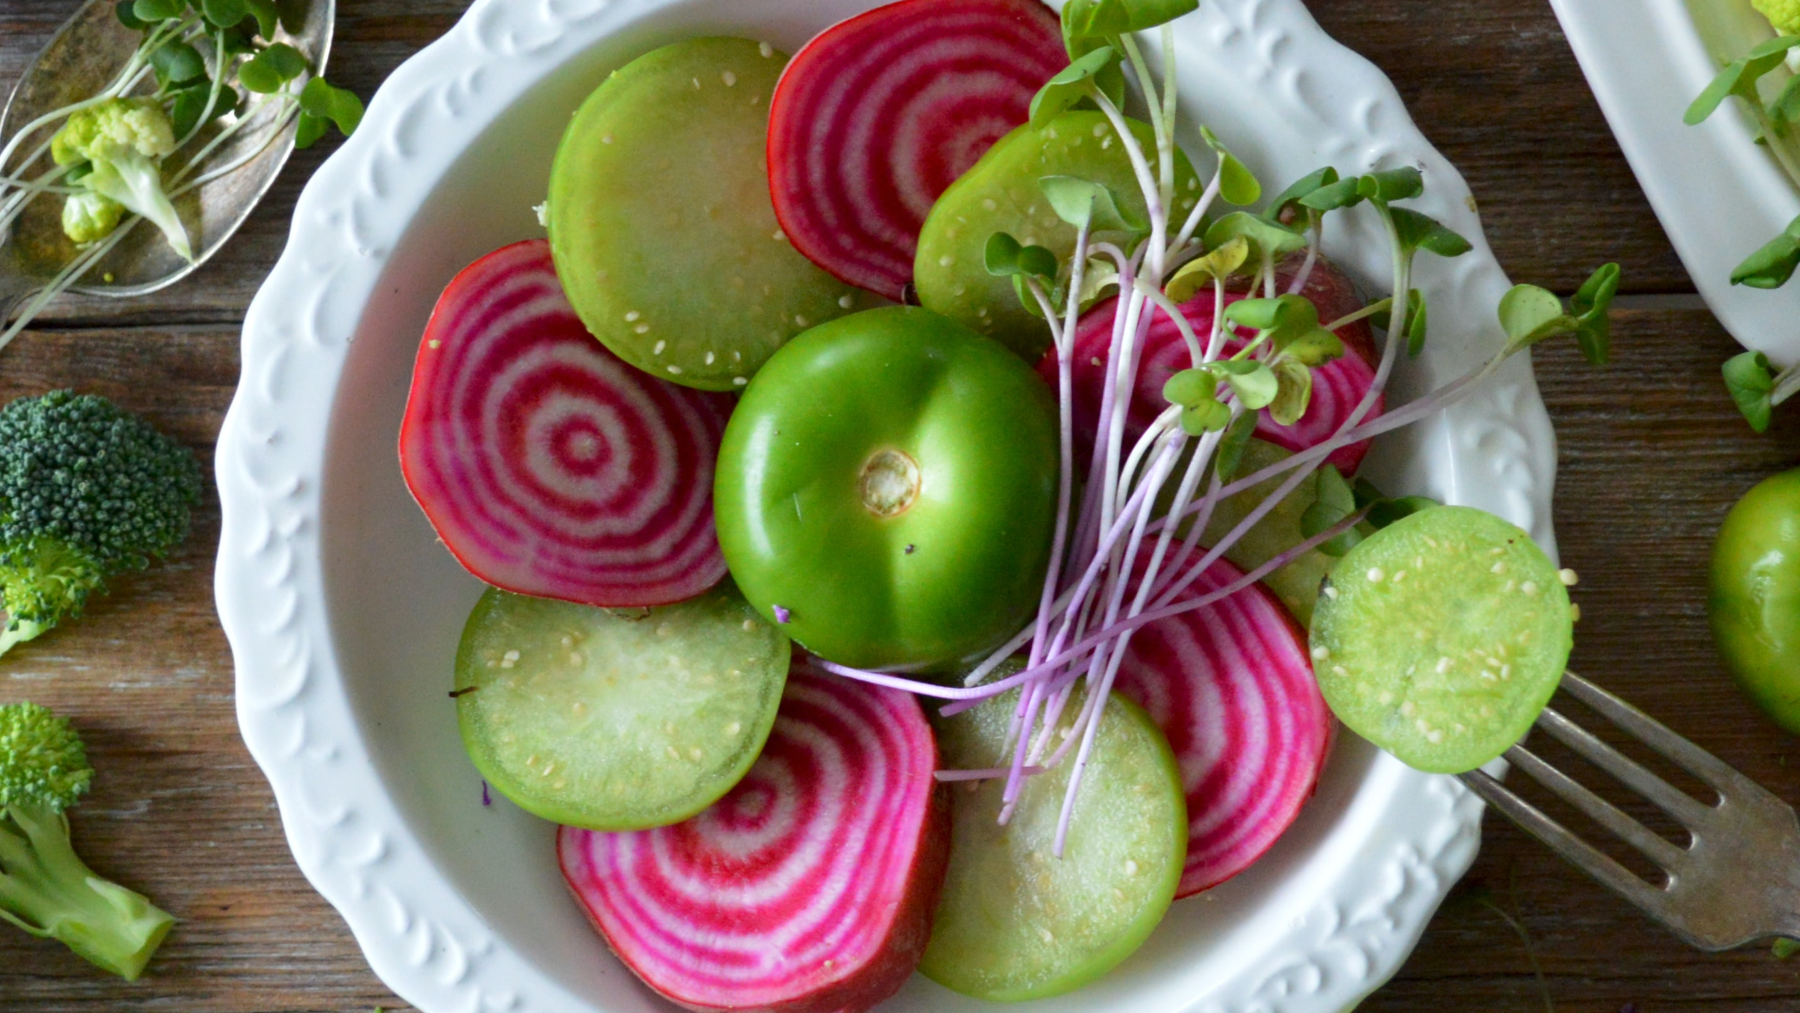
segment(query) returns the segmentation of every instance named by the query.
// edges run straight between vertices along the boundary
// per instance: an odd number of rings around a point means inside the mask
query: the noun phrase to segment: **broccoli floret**
[[[185,539],[201,487],[198,464],[189,451],[102,397],[56,390],[40,397],[19,398],[0,409],[0,607],[6,611],[0,630],[0,653],[80,614],[89,595],[102,591],[110,576],[146,567]]]
[[[97,876],[75,853],[65,812],[87,791],[93,775],[81,739],[70,723],[46,708],[28,702],[0,706],[0,917],[32,934],[58,940],[95,965],[135,981],[175,921],[141,895]]]
[[[102,196],[147,219],[161,229],[171,247],[186,260],[194,260],[190,240],[162,184],[160,160],[175,150],[176,141],[170,116],[153,99],[141,98],[113,98],[74,113],[52,139],[51,154],[58,165],[91,165],[91,170],[73,185]],[[65,208],[64,225],[72,240],[77,237],[68,229],[69,215]]]
[[[124,210],[121,204],[99,193],[79,192],[66,196],[62,216],[62,229],[71,240],[79,244],[88,244],[104,238],[118,226]]]

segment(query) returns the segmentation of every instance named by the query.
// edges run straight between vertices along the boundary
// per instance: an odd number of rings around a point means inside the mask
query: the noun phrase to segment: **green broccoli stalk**
[[[186,539],[192,508],[200,499],[200,472],[192,453],[104,398],[56,390],[40,397],[19,398],[0,409],[0,605],[6,612],[0,627],[0,653],[80,614],[90,594],[101,592],[110,576],[143,568]]]
[[[66,812],[88,789],[93,775],[80,737],[69,722],[43,707],[28,702],[0,706],[0,917],[36,936],[57,939],[98,967],[135,981],[175,922],[143,896],[95,875],[74,851]]]
[[[159,103],[149,98],[112,98],[74,113],[51,139],[51,155],[57,165],[92,167],[73,185],[103,197],[157,225],[175,252],[191,262],[194,258],[191,242],[162,183],[161,160],[177,148],[172,121]],[[83,240],[69,229],[70,215],[65,207],[63,228],[76,241],[91,242],[109,234],[82,228]]]

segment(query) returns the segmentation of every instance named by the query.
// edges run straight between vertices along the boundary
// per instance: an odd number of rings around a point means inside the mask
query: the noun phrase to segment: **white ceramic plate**
[[[242,380],[219,443],[217,469],[225,519],[217,575],[218,609],[235,654],[242,735],[273,785],[297,864],[348,922],[379,976],[425,1012],[623,1013],[667,1008],[612,959],[567,897],[552,858],[552,828],[498,801],[484,809],[479,776],[463,755],[446,691],[461,623],[481,588],[439,545],[402,484],[394,447],[418,336],[438,292],[460,267],[500,244],[538,234],[531,207],[543,198],[552,150],[572,110],[611,68],[656,45],[696,33],[736,33],[792,48],[870,0],[478,0],[453,31],[400,68],[376,95],[360,131],[313,177],[299,203],[288,248],[250,309],[244,332]],[[1480,804],[1452,779],[1420,775],[1346,735],[1302,819],[1254,869],[1202,897],[1178,903],[1147,946],[1100,984],[1030,1009],[1156,1013],[1271,1010],[1337,1013],[1390,977],[1477,848]],[[1276,187],[1326,162],[1348,171],[1415,163],[1431,187],[1419,206],[1474,240],[1474,253],[1421,269],[1433,309],[1434,345],[1399,378],[1401,394],[1461,372],[1501,344],[1493,309],[1508,284],[1485,244],[1463,180],[1419,134],[1383,74],[1324,35],[1298,0],[1213,0],[1179,29],[1182,97]],[[1522,357],[1493,386],[1424,428],[1387,440],[1370,460],[1388,486],[1497,510],[1549,543],[1554,437]],[[1334,226],[1329,251],[1370,289],[1384,286],[1385,246]],[[915,976],[886,1012],[985,1009]]]
[[[1724,65],[1776,33],[1746,0],[1550,0],[1607,119],[1661,223],[1708,306],[1742,345],[1766,352],[1783,367],[1800,359],[1800,282],[1771,291],[1729,285],[1731,270],[1800,214],[1800,196],[1769,153],[1755,142],[1755,126],[1736,99],[1729,100],[1704,124],[1689,127],[1682,122],[1686,109]]]

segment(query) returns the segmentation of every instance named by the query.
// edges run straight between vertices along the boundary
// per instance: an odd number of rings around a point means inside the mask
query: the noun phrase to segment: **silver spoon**
[[[197,256],[191,264],[173,251],[155,227],[134,227],[68,291],[110,297],[129,297],[151,293],[181,280],[209,259],[240,226],[273,183],[293,149],[293,123],[271,140],[268,129],[277,115],[271,106],[250,113],[253,120],[213,151],[197,174],[247,158],[243,165],[174,199]],[[0,118],[0,143],[42,114],[95,95],[113,81],[142,39],[117,21],[114,0],[88,0],[49,41],[15,86]],[[0,331],[20,304],[44,287],[79,253],[60,228],[61,196],[41,194],[0,237]],[[321,73],[329,54],[335,17],[335,0],[306,0],[281,6],[305,13],[299,33],[278,32],[278,39],[299,49]],[[165,176],[237,118],[234,112],[214,122],[182,150],[165,161]],[[52,130],[36,132],[3,170],[12,171]],[[30,177],[52,166],[47,155],[24,174]]]

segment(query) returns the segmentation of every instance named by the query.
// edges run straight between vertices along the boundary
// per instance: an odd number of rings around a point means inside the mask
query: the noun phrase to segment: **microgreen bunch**
[[[295,146],[309,147],[334,123],[346,136],[358,126],[364,107],[356,95],[328,84],[299,50],[277,39],[283,28],[294,29],[275,0],[124,0],[114,7],[118,22],[142,36],[138,46],[106,87],[95,95],[32,119],[0,146],[0,237],[33,201],[50,194],[63,197],[63,231],[76,244],[76,255],[29,301],[11,326],[0,330],[0,349],[10,342],[53,297],[76,283],[144,217],[161,229],[174,250],[190,261],[195,254],[171,201],[252,161],[295,120]],[[260,131],[245,153],[220,165],[207,162],[220,146],[254,124]]]
[[[1426,341],[1427,306],[1412,277],[1420,254],[1451,259],[1472,249],[1465,237],[1405,203],[1422,195],[1425,179],[1411,166],[1346,176],[1329,167],[1312,173],[1272,199],[1261,214],[1243,210],[1262,199],[1262,184],[1208,129],[1200,128],[1217,170],[1184,220],[1173,219],[1178,111],[1172,21],[1196,8],[1196,0],[1069,0],[1061,14],[1072,65],[1047,83],[1031,105],[1034,124],[1082,102],[1102,111],[1130,160],[1147,212],[1145,221],[1130,220],[1119,210],[1127,205],[1100,183],[1060,175],[1039,180],[1049,205],[1078,235],[1068,260],[999,232],[986,243],[986,267],[994,275],[1010,276],[1018,296],[1047,322],[1058,361],[1062,464],[1051,560],[1034,622],[972,670],[963,687],[943,687],[887,674],[827,665],[843,674],[952,701],[946,715],[1020,687],[1007,756],[991,774],[1007,777],[1001,820],[1009,820],[1025,777],[1073,761],[1056,844],[1058,855],[1104,705],[1136,628],[1220,600],[1316,548],[1340,555],[1357,541],[1359,527],[1388,524],[1430,503],[1418,497],[1389,499],[1364,480],[1352,483],[1323,463],[1334,451],[1426,417],[1469,393],[1509,357],[1548,337],[1573,334],[1590,360],[1604,363],[1608,353],[1607,307],[1618,287],[1617,265],[1599,270],[1567,306],[1544,288],[1515,286],[1499,306],[1508,342],[1481,366],[1411,403],[1367,422],[1403,348],[1417,356]],[[1290,425],[1309,410],[1314,370],[1345,354],[1335,330],[1365,317],[1381,317],[1387,340],[1371,387],[1330,439],[1248,476],[1235,475],[1260,411]],[[1316,305],[1303,295],[1329,217],[1356,211],[1377,216],[1391,245],[1392,296],[1342,319],[1322,323]],[[1118,291],[1093,455],[1079,504],[1075,500],[1071,354],[1080,313],[1110,288]],[[1195,581],[1304,480],[1317,474],[1316,501],[1303,517],[1303,541],[1225,587],[1200,594]],[[1124,438],[1141,356],[1157,313],[1178,327],[1191,361],[1164,384],[1159,415],[1134,444]],[[1220,501],[1277,477],[1281,484],[1211,548],[1198,543]],[[1156,145],[1146,152],[1121,111],[1128,78],[1147,112]],[[1212,330],[1197,334],[1179,305],[1211,294]],[[1161,74],[1151,72],[1137,33],[1158,32]],[[1052,734],[1070,701],[1082,701],[1066,739]],[[1002,661],[1027,649],[1024,670],[990,679]],[[1292,256],[1304,256],[1284,291],[1277,268]],[[1250,296],[1227,304],[1227,288],[1247,288]],[[1218,203],[1239,208],[1208,217]]]
[[[1683,120],[1695,126],[1710,118],[1729,98],[1736,97],[1758,127],[1758,142],[1763,144],[1795,185],[1800,186],[1800,92],[1800,75],[1789,75],[1771,99],[1765,100],[1761,82],[1767,75],[1786,64],[1800,43],[1800,35],[1783,35],[1756,46],[1743,57],[1726,65],[1689,107]],[[1729,359],[1722,368],[1727,390],[1755,432],[1766,431],[1774,408],[1800,388],[1800,364],[1779,373],[1761,352],[1747,352]],[[1800,217],[1796,217],[1776,236],[1751,254],[1731,272],[1731,284],[1773,290],[1786,284],[1800,265]]]

